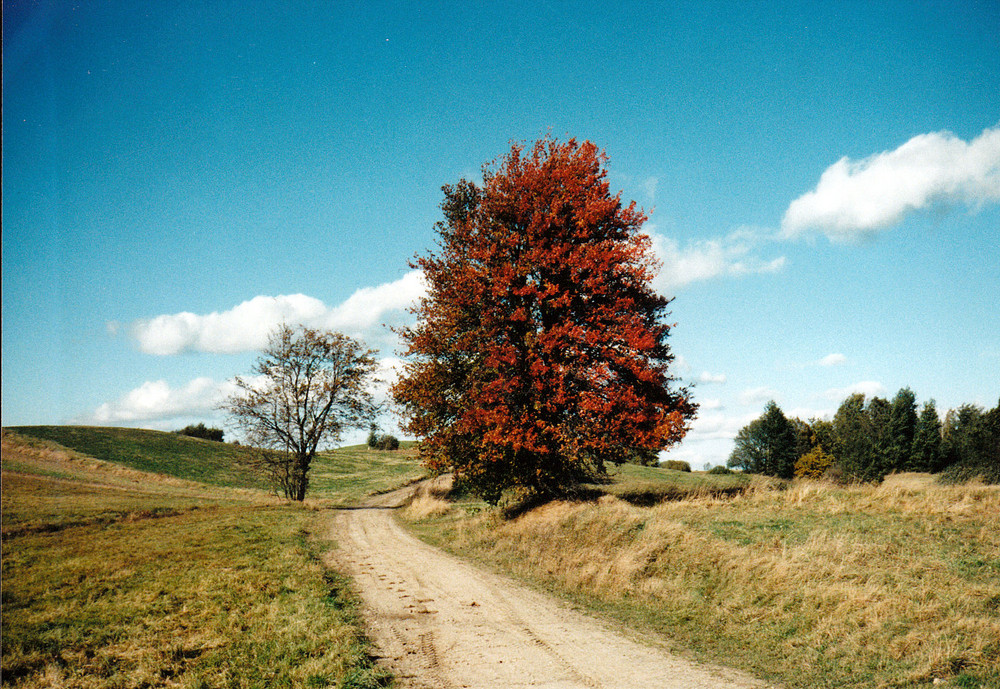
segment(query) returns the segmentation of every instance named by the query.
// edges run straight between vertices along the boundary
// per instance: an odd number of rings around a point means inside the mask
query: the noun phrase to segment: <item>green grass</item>
[[[340,579],[323,568],[317,553],[330,545],[316,541],[313,533],[319,530],[318,513],[298,507],[241,506],[207,508],[136,521],[72,527],[53,533],[29,534],[5,543],[3,561],[3,677],[4,685],[89,687],[146,686],[225,687],[381,686],[384,682],[366,655],[366,642],[359,634],[353,606]]]
[[[310,497],[324,500],[333,505],[340,506],[357,504],[367,496],[389,491],[426,476],[426,472],[416,454],[414,443],[403,443],[401,449],[394,451],[380,451],[371,449],[366,445],[350,446],[322,453],[315,459],[310,475]]]
[[[266,488],[265,484],[239,462],[245,450],[238,445],[209,441],[176,434],[142,429],[75,426],[28,426],[7,428],[21,435],[53,442],[81,454],[146,472],[157,473],[218,486],[254,488]]]
[[[237,445],[203,440],[171,433],[141,429],[73,426],[32,426],[4,429],[25,437],[51,442],[80,454],[134,469],[222,487],[268,489],[267,485],[241,462],[247,450]],[[425,475],[412,443],[404,442],[400,450],[391,452],[372,450],[365,444],[321,452],[314,461],[310,472],[309,498],[323,500],[335,505],[354,504],[370,494],[391,490]]]
[[[389,678],[373,665],[347,581],[323,564],[321,554],[331,548],[324,505],[349,503],[408,481],[422,473],[411,453],[379,453],[356,447],[326,453],[316,460],[313,496],[306,505],[287,505],[231,467],[234,447],[166,433],[118,429],[36,427],[3,432],[2,686],[30,688],[56,686],[107,689],[114,687],[388,687]],[[60,438],[74,445],[70,450],[51,439]]]

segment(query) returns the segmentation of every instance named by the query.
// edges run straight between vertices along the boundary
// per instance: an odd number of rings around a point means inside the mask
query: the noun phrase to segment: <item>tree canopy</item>
[[[239,391],[231,396],[224,405],[235,425],[242,429],[249,444],[256,449],[254,464],[290,499],[302,501],[306,495],[310,465],[322,443],[338,441],[344,429],[368,427],[374,417],[375,406],[367,389],[376,366],[372,351],[364,349],[359,342],[343,334],[282,325],[271,336],[267,346],[253,368],[254,377],[246,379],[238,377],[234,380]]]
[[[633,202],[625,207],[606,182],[605,157],[592,142],[557,142],[546,137],[527,150],[517,144],[495,166],[485,168],[482,187],[465,180],[444,187],[443,219],[437,226],[440,250],[417,258],[413,266],[423,270],[429,292],[416,308],[417,325],[401,331],[407,357],[403,375],[392,391],[406,413],[408,430],[423,439],[420,450],[432,468],[448,470],[493,502],[506,487],[520,487],[551,495],[603,472],[606,462],[624,462],[640,451],[657,452],[681,440],[697,407],[670,374],[668,301],[649,285],[658,267],[651,254],[649,237],[639,231],[646,218]]]

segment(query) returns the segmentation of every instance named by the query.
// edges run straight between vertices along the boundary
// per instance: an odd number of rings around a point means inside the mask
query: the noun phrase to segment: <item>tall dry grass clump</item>
[[[452,488],[452,475],[443,475],[421,483],[417,487],[413,496],[406,505],[405,514],[407,518],[415,520],[423,520],[429,517],[442,515],[448,513],[453,505],[446,499]]]
[[[447,527],[457,549],[485,557],[518,574],[585,595],[597,606],[612,606],[633,623],[646,624],[715,661],[739,666],[791,686],[921,686],[948,679],[960,686],[1000,686],[1000,486],[941,486],[922,475],[901,475],[878,486],[845,487],[802,479],[780,491],[762,484],[731,499],[708,496],[665,502],[647,509],[607,496],[593,502],[552,502],[507,522],[495,512],[451,522]]]

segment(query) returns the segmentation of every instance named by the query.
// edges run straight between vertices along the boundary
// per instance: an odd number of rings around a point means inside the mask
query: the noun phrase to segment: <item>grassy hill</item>
[[[247,448],[232,444],[209,441],[167,432],[129,428],[70,426],[30,426],[5,429],[23,436],[51,442],[76,453],[133,469],[221,487],[268,490],[269,486],[240,462],[246,456]],[[319,453],[311,469],[309,498],[340,505],[356,502],[369,494],[390,490],[425,475],[416,456],[414,443],[403,443],[400,450],[392,452],[372,450],[363,444]]]
[[[332,547],[324,504],[344,503],[406,482],[421,473],[412,453],[380,453],[357,447],[322,455],[315,465],[315,496],[307,505],[290,505],[275,498],[238,465],[239,447],[166,433],[133,429],[70,427],[24,427],[2,430],[2,591],[3,685],[29,689],[54,686],[106,688],[125,686],[256,687],[385,687],[389,680],[374,666],[345,581],[323,563],[322,555]]]
[[[265,484],[239,463],[246,450],[237,445],[204,440],[167,432],[129,428],[73,426],[25,426],[6,429],[25,436],[53,442],[77,453],[141,471],[166,475],[216,486],[266,489]]]

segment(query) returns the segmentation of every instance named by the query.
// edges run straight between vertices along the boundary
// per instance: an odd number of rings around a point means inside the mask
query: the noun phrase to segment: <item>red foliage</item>
[[[401,332],[408,346],[406,371],[393,393],[408,413],[408,430],[423,438],[422,450],[432,468],[452,471],[492,501],[506,487],[524,487],[552,495],[604,471],[605,461],[624,462],[637,449],[664,449],[682,438],[696,409],[684,388],[670,389],[667,300],[649,287],[657,266],[651,254],[649,237],[639,231],[646,217],[633,203],[623,207],[619,195],[611,196],[603,165],[607,159],[590,141],[561,143],[545,138],[528,151],[516,145],[494,170],[485,169],[482,189],[467,181],[444,187],[444,221],[438,224],[441,252],[417,258],[414,266],[424,270],[429,294],[416,309],[418,324]]]

